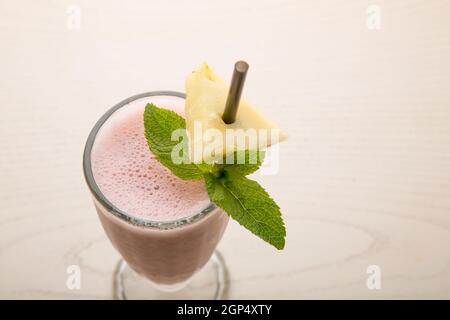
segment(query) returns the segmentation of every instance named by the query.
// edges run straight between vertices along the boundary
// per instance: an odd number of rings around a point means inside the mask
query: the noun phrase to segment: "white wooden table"
[[[229,79],[233,63],[240,58],[251,64],[244,94],[290,134],[290,140],[281,147],[281,168],[278,175],[258,178],[283,208],[288,233],[286,250],[278,252],[234,223],[230,225],[219,247],[226,258],[231,277],[230,298],[450,298],[450,0],[434,0],[258,1],[126,1],[49,1],[1,0],[0,5],[0,261],[0,298],[93,298],[111,298],[111,274],[118,257],[101,228],[82,175],[81,160],[85,139],[96,120],[113,104],[136,93],[162,89],[183,91],[185,76],[201,62],[206,61],[224,77]],[[81,290],[68,290],[66,268],[73,264],[81,266]],[[377,265],[381,271],[381,290],[369,290],[366,285],[369,265]],[[371,3],[381,10],[381,29],[370,29],[373,11],[365,12]],[[81,12],[80,26],[77,30],[76,10]]]

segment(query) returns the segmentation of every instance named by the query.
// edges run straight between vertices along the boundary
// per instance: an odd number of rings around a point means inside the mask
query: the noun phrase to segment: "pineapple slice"
[[[245,98],[241,98],[236,120],[233,124],[225,124],[221,117],[223,113],[229,89],[229,85],[219,78],[215,74],[207,64],[203,64],[186,79],[186,97],[185,108],[186,126],[189,136],[189,143],[190,159],[195,163],[205,162],[209,163],[217,161],[232,152],[244,150],[261,150],[287,139],[287,134],[279,130],[277,126],[261,115]],[[240,139],[231,138],[230,134],[247,134],[244,144]],[[217,140],[221,140],[218,147]],[[226,129],[233,129],[232,131]]]

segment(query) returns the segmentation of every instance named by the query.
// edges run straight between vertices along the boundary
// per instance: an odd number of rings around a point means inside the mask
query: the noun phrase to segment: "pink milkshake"
[[[84,167],[86,179],[93,194],[96,208],[103,227],[111,242],[133,270],[158,284],[171,285],[185,281],[205,265],[214,251],[223,234],[228,222],[228,215],[211,203],[205,189],[204,181],[185,181],[178,178],[156,160],[149,150],[144,134],[143,113],[147,103],[170,109],[182,115],[184,111],[184,100],[183,95],[171,92],[160,92],[133,97],[117,105],[101,118],[92,131],[87,143],[84,158]]]

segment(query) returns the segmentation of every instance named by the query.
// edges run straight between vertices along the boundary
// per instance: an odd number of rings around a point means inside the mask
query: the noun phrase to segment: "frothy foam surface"
[[[144,135],[143,114],[146,103],[153,103],[158,106],[173,110],[183,116],[184,111],[184,99],[175,97],[162,96],[158,97],[148,97],[136,100],[121,108],[112,115],[101,128],[98,133],[92,149],[91,159],[94,178],[101,191],[110,202],[123,211],[131,215],[141,218],[160,221],[172,220],[190,216],[206,208],[209,204],[209,199],[202,181],[186,181],[179,179],[157,161],[149,149]]]

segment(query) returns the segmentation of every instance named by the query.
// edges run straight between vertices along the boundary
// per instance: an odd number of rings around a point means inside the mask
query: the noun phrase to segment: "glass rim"
[[[92,149],[98,133],[100,129],[103,125],[116,111],[134,101],[142,98],[158,96],[175,97],[185,99],[186,97],[184,93],[173,91],[153,91],[135,95],[121,101],[105,112],[96,123],[92,129],[86,141],[83,156],[83,170],[85,179],[88,186],[95,199],[112,214],[120,219],[137,226],[165,230],[179,227],[193,223],[201,219],[217,208],[215,204],[210,201],[209,205],[204,209],[189,216],[178,219],[161,221],[141,218],[128,213],[118,208],[111,202],[107,198],[101,191],[94,178],[92,167],[91,158]]]

